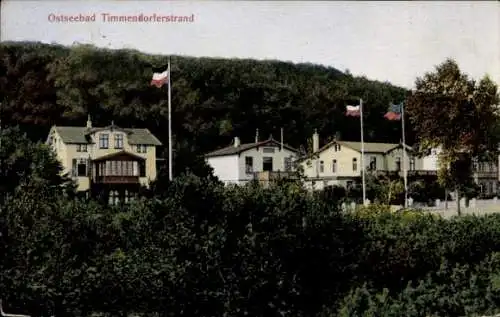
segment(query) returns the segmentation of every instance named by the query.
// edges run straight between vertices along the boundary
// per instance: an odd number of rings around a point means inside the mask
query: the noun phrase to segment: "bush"
[[[1,286],[0,295],[9,305],[6,309],[35,315],[46,314],[87,316],[94,312],[118,315],[134,313],[161,313],[166,316],[272,316],[281,314],[297,316],[394,316],[398,315],[421,316],[425,313],[451,316],[468,312],[491,312],[498,301],[498,261],[500,249],[500,216],[474,217],[458,217],[447,220],[415,210],[393,213],[385,205],[371,205],[350,213],[341,213],[328,196],[310,194],[292,182],[265,189],[255,184],[243,187],[227,187],[207,179],[187,175],[166,186],[161,199],[154,197],[137,201],[127,206],[103,208],[96,204],[61,196],[56,199],[41,187],[22,187],[5,202],[0,215]],[[461,290],[456,295],[445,288]]]

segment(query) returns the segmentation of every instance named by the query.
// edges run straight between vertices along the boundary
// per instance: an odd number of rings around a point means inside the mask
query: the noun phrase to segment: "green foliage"
[[[31,142],[17,127],[2,130],[0,134],[0,189],[3,195],[28,187],[37,187],[44,190],[49,190],[55,195],[64,193],[74,195],[74,185],[69,178],[61,174],[62,168],[54,153],[49,147],[44,144]]]
[[[241,187],[224,185],[210,177],[200,177],[193,174],[209,174],[199,158],[190,158],[228,140],[234,132],[245,138],[253,137],[256,126],[268,134],[286,123],[285,134],[290,136],[292,145],[300,145],[313,130],[311,122],[319,123],[320,134],[331,135],[334,130],[356,134],[341,118],[344,97],[355,94],[367,100],[367,131],[373,131],[388,103],[403,91],[391,86],[345,75],[335,70],[308,65],[240,60],[230,61],[174,57],[173,62],[175,119],[176,143],[176,171],[191,170],[171,182],[164,182],[162,177],[154,183],[147,197],[121,207],[104,207],[91,201],[85,202],[64,194],[66,189],[71,192],[71,183],[59,173],[61,169],[54,156],[45,145],[31,142],[17,129],[2,130],[1,157],[5,197],[0,210],[0,297],[8,303],[9,310],[38,315],[89,316],[96,313],[108,315],[217,316],[454,316],[496,312],[500,304],[500,216],[459,217],[448,220],[416,210],[392,213],[387,205],[400,190],[400,181],[369,179],[369,195],[380,202],[351,213],[339,212],[337,205],[354,193],[337,188],[313,195],[302,188],[298,182],[284,182],[266,189],[255,183]],[[1,44],[2,59],[0,83],[8,123],[19,122],[24,126],[38,124],[47,129],[49,124],[81,122],[88,111],[95,112],[98,124],[107,124],[109,120],[135,125],[152,124],[151,130],[165,141],[165,92],[148,87],[150,63],[159,64],[165,58],[126,51],[106,51],[83,46],[72,49],[36,44]],[[475,88],[473,98],[475,108],[491,103],[495,93],[492,85],[486,79]],[[452,148],[458,143],[441,134],[431,138],[432,125],[423,134],[430,143],[439,141]],[[461,144],[473,153],[482,134],[478,132]],[[452,65],[443,66],[444,77],[462,80]],[[454,124],[463,123],[462,114],[454,111]],[[439,104],[443,107],[454,102],[452,97]],[[390,135],[385,125],[378,133]],[[433,85],[421,84],[423,88],[432,91]],[[432,105],[429,112],[439,115]]]
[[[297,148],[307,146],[307,140],[316,128],[325,141],[339,131],[345,140],[359,140],[359,131],[351,128],[351,122],[345,120],[346,97],[362,96],[366,106],[365,131],[366,141],[398,142],[399,124],[387,124],[383,116],[390,101],[403,99],[406,90],[388,84],[347,75],[333,68],[304,64],[294,64],[276,61],[230,60],[172,56],[172,97],[174,145],[174,171],[181,175],[188,167],[191,172],[204,176],[208,173],[198,156],[228,144],[234,136],[239,136],[243,142],[253,142],[256,128],[265,139],[271,134],[278,135],[282,126],[284,130],[285,142]],[[90,112],[96,125],[107,125],[113,120],[118,125],[149,128],[166,146],[168,142],[167,125],[167,91],[150,86],[152,67],[162,65],[166,60],[166,56],[153,56],[129,50],[108,50],[82,45],[70,48],[34,43],[1,43],[0,48],[0,92],[3,97],[2,122],[9,125],[22,124],[34,139],[47,134],[51,125],[83,125]],[[162,155],[169,158],[167,151]]]
[[[54,196],[42,187],[23,187],[8,197],[0,212],[0,251],[4,255],[0,261],[0,295],[11,305],[31,314],[66,314],[87,316],[91,313],[121,314],[162,312],[166,316],[267,316],[285,314],[296,316],[370,316],[395,316],[409,310],[411,316],[424,316],[421,312],[451,317],[467,312],[491,312],[498,302],[499,287],[500,217],[495,215],[480,218],[464,217],[447,220],[416,210],[391,214],[387,205],[372,205],[351,213],[340,213],[326,196],[312,195],[292,182],[266,188],[253,184],[242,187],[225,187],[219,182],[187,174],[168,185],[163,196],[139,200],[124,207],[103,207],[94,203]]]
[[[461,72],[456,62],[452,60],[447,60],[437,66],[435,72],[426,74],[416,80],[416,91],[407,98],[407,113],[415,131],[418,131],[417,141],[420,154],[428,153],[434,148],[439,148],[443,151],[439,154],[440,168],[438,175],[441,185],[456,192],[458,202],[464,189],[470,186],[472,158],[496,157],[500,136],[497,132],[499,124],[499,118],[497,108],[500,100],[497,85],[486,76],[477,83]],[[457,207],[460,213],[459,203]]]
[[[427,181],[422,180],[416,181],[410,183],[408,188],[409,192],[409,196],[413,198],[417,202],[422,202],[427,203],[432,205],[436,199],[444,200],[446,197],[446,193],[444,188],[436,181]]]

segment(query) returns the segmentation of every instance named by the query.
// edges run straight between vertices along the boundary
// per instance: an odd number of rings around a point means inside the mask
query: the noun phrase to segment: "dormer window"
[[[114,139],[115,143],[114,145],[115,149],[123,149],[123,134],[115,134]]]
[[[147,146],[145,145],[137,145],[136,151],[139,153],[146,153],[147,151]]]
[[[104,134],[100,134],[99,139],[99,145],[100,149],[108,149],[109,147],[109,135],[106,133],[102,133]]]

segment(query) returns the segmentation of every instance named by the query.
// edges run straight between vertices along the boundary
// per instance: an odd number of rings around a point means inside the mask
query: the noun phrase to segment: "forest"
[[[463,76],[455,62],[447,61],[416,82],[417,92],[410,95],[403,89],[321,66],[273,61],[229,60],[172,56],[172,95],[176,177],[170,182],[164,173],[132,203],[108,207],[76,195],[74,181],[61,173],[61,165],[43,139],[51,125],[84,125],[89,112],[97,125],[115,124],[130,127],[147,127],[166,144],[167,90],[150,87],[151,69],[167,62],[165,56],[152,56],[133,51],[110,51],[87,46],[66,47],[36,43],[1,43],[0,83],[2,129],[0,133],[0,296],[5,312],[38,316],[92,317],[97,316],[295,316],[299,317],[404,316],[471,316],[500,312],[500,215],[464,216],[447,219],[415,209],[392,213],[387,204],[376,203],[349,213],[341,210],[344,197],[328,191],[308,192],[299,181],[278,182],[267,188],[252,183],[246,186],[225,186],[212,176],[200,157],[203,153],[229,143],[237,134],[243,142],[253,140],[257,127],[263,136],[285,130],[285,139],[291,146],[308,149],[308,138],[316,128],[325,142],[338,131],[345,140],[358,140],[360,131],[343,114],[346,104],[363,97],[366,107],[366,141],[399,142],[400,122],[387,122],[383,117],[390,102],[408,101],[409,139],[423,151],[441,144],[450,167],[439,174],[442,186],[464,193],[471,172],[454,163],[484,153],[496,156],[498,88],[488,77],[476,83]],[[464,88],[446,96],[443,92],[451,83]],[[428,92],[441,89],[439,94]]]
[[[181,173],[187,168],[199,175],[205,172],[200,156],[230,143],[236,135],[244,142],[254,142],[256,128],[262,138],[279,137],[280,129],[284,128],[284,141],[294,147],[308,149],[308,140],[316,128],[325,144],[337,131],[344,140],[360,140],[360,132],[356,119],[346,120],[344,114],[346,105],[363,98],[365,109],[365,141],[400,142],[400,124],[389,122],[383,118],[391,102],[400,102],[406,97],[406,90],[392,85],[350,75],[333,68],[307,64],[295,64],[277,61],[234,60],[210,58],[195,58],[172,56],[172,122],[174,154],[174,173]],[[151,86],[152,68],[166,65],[168,57],[143,54],[137,51],[101,49],[86,45],[68,47],[37,43],[0,43],[0,83],[2,124],[8,126],[20,125],[33,140],[46,137],[51,125],[85,125],[88,113],[92,116],[95,126],[107,126],[112,121],[119,126],[147,128],[166,145],[168,141],[167,122],[167,88],[159,89]],[[167,158],[169,152],[164,150],[163,157]],[[411,128],[407,139],[412,140]]]
[[[70,180],[59,176],[60,166],[48,146],[30,141],[17,127],[3,130],[1,159],[9,163],[4,170],[7,178],[0,214],[0,293],[6,312],[39,316],[318,316],[423,316],[465,316],[498,312],[500,301],[500,214],[481,217],[463,216],[449,220],[416,211],[390,213],[384,205],[372,205],[352,213],[340,212],[339,200],[320,192],[312,195],[298,183],[286,182],[266,189],[254,184],[244,187],[227,187],[213,179],[187,174],[176,178],[160,191],[154,185],[144,197],[126,206],[105,206],[76,198]]]

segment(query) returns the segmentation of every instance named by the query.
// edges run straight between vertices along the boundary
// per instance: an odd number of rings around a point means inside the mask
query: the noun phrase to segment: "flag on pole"
[[[155,68],[153,70],[153,76],[151,82],[151,86],[155,86],[160,89],[163,85],[168,83],[168,79],[170,75],[170,68],[168,65],[167,67]]]
[[[391,104],[389,107],[388,112],[383,116],[388,120],[393,121],[397,121],[401,120],[402,114],[402,109],[403,105],[402,103],[400,104]]]
[[[346,111],[345,115],[348,116],[359,117],[361,116],[361,112],[360,105],[355,106],[349,105],[347,106],[346,107]]]

